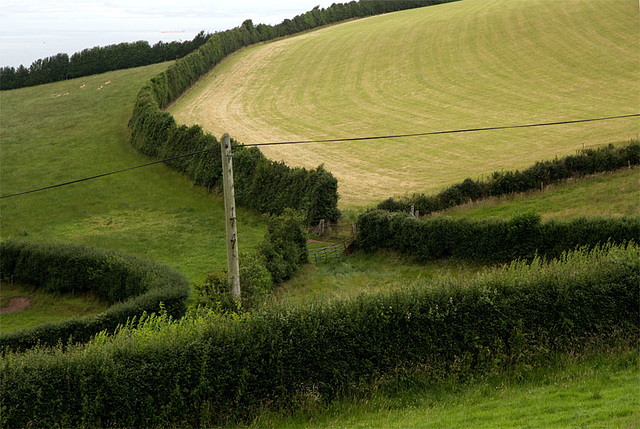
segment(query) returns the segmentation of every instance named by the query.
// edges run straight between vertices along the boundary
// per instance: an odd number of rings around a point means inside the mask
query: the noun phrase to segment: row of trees
[[[183,42],[176,41],[167,43],[160,41],[152,46],[146,41],[108,45],[103,47],[99,46],[85,49],[70,56],[64,53],[34,61],[29,68],[22,65],[17,68],[11,67],[4,67],[0,69],[0,90],[6,90],[54,82],[117,70],[147,65],[181,58],[203,45],[210,36],[202,31],[193,39]]]

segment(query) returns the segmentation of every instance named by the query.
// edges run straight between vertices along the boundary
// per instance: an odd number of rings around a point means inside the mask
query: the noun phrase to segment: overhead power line
[[[8,198],[28,194],[65,186],[77,183],[91,180],[107,176],[121,173],[140,168],[147,167],[152,165],[159,164],[169,161],[188,157],[203,153],[209,152],[215,149],[208,149],[199,151],[151,162],[123,169],[100,174],[75,180],[39,188],[21,192],[3,196],[0,196],[0,199]]]
[[[313,143],[323,143],[340,142],[372,140],[398,138],[425,136],[433,135],[450,134],[473,132],[511,129],[540,127],[590,122],[618,119],[636,117],[640,117],[640,114],[629,114],[616,116],[576,120],[516,125],[505,126],[485,127],[462,129],[427,132],[365,137],[345,138],[318,140],[308,140],[264,143],[244,144],[245,147],[257,146],[280,145],[302,144]]]
[[[374,136],[330,139],[271,142],[248,144],[241,145],[247,147],[303,144],[363,141],[437,135],[487,131],[562,125],[620,119],[636,117],[640,117],[640,113],[623,115],[575,120],[529,124],[473,128],[426,132],[402,134]],[[190,157],[220,149],[216,147],[193,152],[143,164],[79,179],[53,185],[7,195],[0,196],[1,199],[19,196],[65,186],[121,173],[170,161]]]

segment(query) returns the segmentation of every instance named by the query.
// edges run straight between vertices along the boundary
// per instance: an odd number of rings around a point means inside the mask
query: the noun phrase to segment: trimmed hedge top
[[[91,292],[101,299],[113,304],[106,312],[99,315],[72,319],[59,323],[46,324],[32,329],[0,335],[0,345],[2,349],[25,349],[37,344],[54,345],[58,343],[83,342],[102,330],[112,331],[132,318],[159,311],[162,305],[172,317],[180,317],[186,313],[186,303],[190,289],[187,279],[181,274],[169,268],[144,259],[80,245],[64,244],[47,244],[13,241],[0,242],[0,274],[5,279],[13,278],[16,282],[33,285],[51,293],[74,293]]]
[[[111,338],[102,336],[89,344],[68,349],[8,354],[0,360],[0,425],[4,427],[214,427],[235,419],[250,419],[266,408],[290,407],[311,395],[321,401],[329,400],[344,392],[402,371],[418,368],[436,381],[453,373],[463,376],[522,366],[540,366],[554,352],[580,353],[580,348],[606,338],[637,339],[640,316],[638,307],[640,272],[637,246],[608,246],[590,251],[581,251],[551,262],[515,263],[465,282],[449,279],[419,287],[301,308],[279,307],[257,314],[228,318],[214,314],[195,314],[174,322],[164,317],[151,318],[136,329],[127,327]]]

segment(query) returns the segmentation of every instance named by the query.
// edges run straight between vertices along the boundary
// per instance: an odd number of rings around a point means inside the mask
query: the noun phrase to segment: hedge
[[[448,0],[380,1],[363,0],[344,4],[334,4],[326,9],[317,8],[275,26],[260,25],[254,26],[251,20],[247,20],[239,27],[212,35],[205,43],[196,50],[173,64],[164,72],[151,79],[139,92],[129,125],[132,145],[147,156],[163,159],[201,151],[206,152],[168,162],[168,166],[184,173],[196,183],[210,189],[222,187],[219,144],[215,137],[205,133],[197,124],[191,127],[178,126],[171,114],[161,110],[170,104],[201,77],[228,55],[248,45],[286,36],[344,20],[442,3]],[[279,215],[287,208],[305,211],[308,224],[316,224],[322,219],[333,223],[339,219],[337,184],[335,177],[321,166],[315,169],[291,168],[282,163],[267,160],[257,148],[247,150],[237,144],[234,150],[234,174],[240,177],[242,181],[236,189],[238,204],[265,213]]]
[[[398,199],[390,198],[378,204],[377,208],[389,211],[401,211],[408,212],[412,207],[422,215],[425,215],[459,205],[489,197],[540,189],[552,184],[556,184],[569,178],[582,176],[640,165],[640,140],[632,140],[628,144],[617,147],[611,144],[602,148],[580,150],[576,154],[548,161],[541,161],[522,171],[496,171],[488,179],[475,181],[469,178],[442,191],[436,195],[415,194],[411,197]]]
[[[554,353],[580,353],[581,348],[611,338],[640,339],[638,246],[611,246],[573,253],[552,262],[516,263],[466,282],[450,279],[421,287],[301,308],[280,307],[252,315],[230,318],[209,314],[191,315],[175,323],[164,317],[152,318],[138,330],[126,329],[110,339],[105,335],[86,345],[63,350],[31,350],[22,354],[8,354],[0,360],[0,422],[3,427],[174,427],[208,427],[234,420],[248,420],[266,408],[287,408],[313,397],[322,402],[377,380],[417,368],[435,380],[457,374],[462,377],[514,368],[541,365]]]
[[[365,251],[372,252],[378,249],[390,249],[425,260],[450,257],[487,263],[506,262],[521,258],[530,259],[537,255],[555,259],[564,252],[580,247],[608,243],[640,242],[640,217],[602,218],[576,218],[568,221],[552,220],[542,223],[540,215],[530,212],[517,215],[508,221],[495,218],[480,220],[461,218],[436,217],[419,220],[405,213],[392,213],[381,210],[374,210],[362,214],[357,221],[356,245]]]
[[[103,330],[114,331],[118,325],[143,314],[158,312],[162,306],[169,315],[178,318],[185,314],[190,288],[187,279],[182,275],[167,267],[133,256],[120,254],[80,245],[62,244],[45,244],[3,240],[0,244],[0,273],[5,280],[11,279],[18,283],[33,285],[53,294],[69,294],[91,292],[112,305],[102,314],[80,318],[74,318],[58,323],[47,323],[34,328],[8,333],[0,333],[0,346],[2,350],[23,350],[37,345],[53,345],[60,343],[84,342]]]

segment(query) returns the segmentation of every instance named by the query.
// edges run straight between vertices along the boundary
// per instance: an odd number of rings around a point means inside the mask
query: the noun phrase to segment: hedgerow
[[[184,276],[167,267],[133,256],[120,254],[80,245],[21,242],[9,240],[0,242],[0,270],[3,278],[34,286],[55,294],[69,294],[90,292],[112,305],[102,314],[80,318],[74,318],[58,323],[48,323],[34,328],[8,333],[0,333],[0,347],[4,350],[21,350],[38,345],[52,345],[87,341],[95,334],[104,330],[114,331],[118,325],[143,314],[157,312],[162,308],[173,317],[182,317],[186,311],[186,303],[189,293],[189,284]]]
[[[301,308],[279,307],[250,315],[227,317],[206,313],[192,314],[174,323],[167,317],[152,317],[136,329],[125,328],[114,337],[100,336],[88,345],[52,350],[34,349],[22,354],[8,354],[0,360],[0,419],[3,427],[165,427],[169,426],[198,427],[224,424],[230,420],[248,420],[266,408],[287,408],[312,396],[321,402],[399,371],[417,368],[436,380],[455,374],[465,377],[511,368],[541,365],[554,353],[578,352],[584,347],[610,337],[638,341],[640,328],[638,246],[615,246],[572,252],[547,264],[536,258],[531,264],[519,263],[484,273],[471,282],[441,279],[440,283]]]
[[[583,149],[572,155],[550,161],[541,161],[522,171],[497,171],[491,174],[488,179],[475,181],[469,177],[460,183],[455,184],[435,195],[415,194],[413,196],[395,199],[390,197],[379,204],[376,208],[389,211],[401,211],[408,212],[412,207],[422,215],[425,215],[459,205],[490,197],[539,189],[552,184],[556,184],[567,179],[634,166],[640,165],[640,141],[632,140],[628,144],[617,147],[611,144],[607,146],[595,149]]]
[[[324,25],[349,19],[442,3],[449,0],[422,0],[385,2],[368,0],[343,4],[334,4],[326,9],[317,8],[275,26],[260,25],[254,26],[251,20],[247,20],[239,27],[212,35],[207,41],[196,50],[172,64],[166,71],[151,79],[139,92],[129,125],[132,145],[143,153],[154,158],[163,159],[200,151],[207,151],[200,154],[166,162],[169,166],[188,175],[195,183],[211,189],[221,187],[221,173],[219,144],[215,137],[205,133],[199,126],[178,126],[170,114],[161,110],[171,103],[202,76],[228,55],[246,46],[305,31]],[[308,224],[315,224],[322,219],[334,223],[339,218],[337,184],[335,177],[321,166],[312,170],[288,167],[284,163],[267,160],[257,148],[248,150],[237,144],[234,149],[234,174],[241,178],[236,194],[238,204],[265,213],[279,215],[287,208],[305,211]]]
[[[563,252],[584,246],[591,247],[609,242],[620,243],[631,241],[640,242],[640,217],[602,218],[577,218],[565,221],[553,220],[542,222],[539,213],[528,212],[517,215],[509,220],[495,219],[477,219],[440,217],[417,219],[406,213],[393,213],[382,210],[373,210],[363,214],[358,218],[356,244],[365,251],[372,252],[378,249],[391,249],[424,260],[450,257],[487,263],[503,263],[518,259],[530,259],[537,255],[549,259],[559,257]]]

